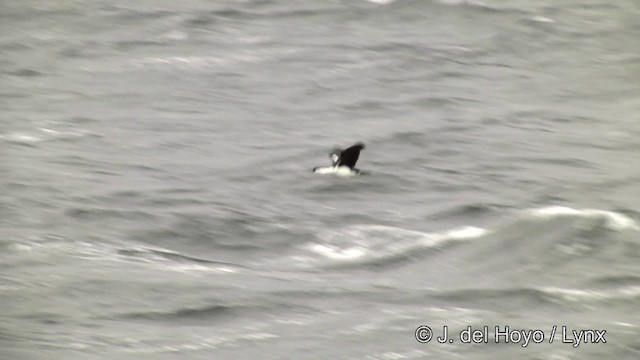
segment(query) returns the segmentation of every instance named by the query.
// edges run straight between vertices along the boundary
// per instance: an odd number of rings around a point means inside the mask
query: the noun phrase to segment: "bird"
[[[359,142],[343,150],[336,148],[332,149],[329,155],[332,165],[327,167],[317,167],[313,168],[313,172],[317,174],[334,174],[340,176],[351,176],[364,174],[364,172],[356,168],[355,165],[359,157],[360,153],[365,147],[364,143]]]

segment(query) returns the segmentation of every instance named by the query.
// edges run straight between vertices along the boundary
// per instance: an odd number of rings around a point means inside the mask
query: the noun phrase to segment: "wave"
[[[630,300],[635,302],[640,296],[640,285],[634,286],[627,286],[610,289],[602,289],[598,290],[590,289],[561,288],[557,287],[549,287],[541,289],[541,291],[555,299],[565,302],[579,302],[577,303],[622,300]]]
[[[8,74],[14,75],[20,77],[36,77],[44,75],[42,74],[44,73],[31,69],[26,68],[22,68],[12,71],[8,72]]]
[[[164,311],[150,311],[129,313],[119,316],[126,319],[159,320],[184,320],[182,319],[209,321],[213,317],[218,317],[226,315],[233,315],[233,312],[241,310],[241,307],[237,307],[218,305],[213,305],[196,308],[182,308],[174,310]]]
[[[542,16],[534,16],[530,18],[529,19],[529,20],[535,23],[542,23],[544,24],[555,23],[556,21],[548,17]]]
[[[238,347],[247,341],[255,342],[278,338],[279,336],[271,333],[255,331],[245,331],[237,334],[224,336],[218,335],[206,337],[200,337],[200,340],[194,341],[170,342],[166,345],[161,344],[159,345],[143,343],[143,342],[122,346],[119,350],[126,353],[141,354],[168,353],[189,352],[216,349],[219,347]]]
[[[472,240],[483,236],[487,233],[485,229],[469,226],[433,233],[410,230],[390,226],[378,225],[355,225],[339,230],[332,230],[323,232],[318,235],[321,241],[307,244],[307,251],[311,254],[316,256],[315,260],[323,260],[335,263],[350,264],[375,264],[379,265],[396,260],[413,256],[416,251],[434,249],[452,242]],[[303,257],[304,261],[311,260]]]
[[[457,204],[438,213],[434,218],[459,217],[461,216],[466,217],[479,217],[491,215],[496,213],[501,207],[501,205],[481,202],[474,202],[476,203]]]
[[[365,0],[372,3],[380,4],[384,5],[389,4],[396,1],[397,0]]]
[[[249,52],[245,51],[225,56],[217,56],[213,55],[207,56],[178,56],[134,58],[129,60],[127,64],[122,64],[119,68],[118,66],[106,69],[109,71],[124,71],[130,68],[139,69],[148,69],[156,71],[168,70],[197,71],[226,68],[241,63],[261,63],[271,59],[268,54],[262,55],[256,52]],[[94,68],[89,67],[90,70],[100,70]]]
[[[234,272],[233,268],[245,268],[237,264],[200,258],[165,249],[145,247],[140,247],[136,248],[130,248],[117,250],[117,253],[121,255],[137,259],[156,261],[158,260],[163,261],[167,260],[179,263],[188,263],[199,264],[207,266],[213,265],[226,267],[217,269],[229,272]]]
[[[596,279],[591,282],[597,286],[614,284],[615,285],[627,285],[631,284],[635,285],[640,286],[640,276],[636,275],[615,275],[611,276],[603,276]]]
[[[634,220],[623,214],[610,211],[595,209],[575,209],[570,207],[560,206],[551,206],[528,210],[530,213],[537,217],[546,218],[569,217],[577,217],[595,219],[602,219],[606,220],[606,225],[609,229],[616,230],[625,230],[629,229],[636,230],[640,230],[640,228]]]
[[[552,287],[544,287],[540,288],[532,287],[493,289],[461,289],[437,292],[431,295],[435,298],[450,301],[462,302],[469,301],[475,303],[482,302],[483,300],[504,302],[508,301],[515,304],[519,307],[524,303],[545,303],[554,304],[561,303],[565,304],[570,303],[585,303],[619,301],[636,301],[640,296],[640,286],[625,286],[607,289],[587,289]]]
[[[453,6],[467,8],[493,13],[526,13],[526,10],[519,8],[515,7],[499,6],[494,3],[490,5],[488,2],[477,0],[437,0],[436,3],[447,6]]]
[[[80,252],[77,256],[132,263],[148,264],[159,270],[165,270],[179,272],[203,272],[234,273],[247,268],[237,264],[212,260],[191,256],[167,249],[147,246],[136,246],[128,245],[123,248],[115,246],[98,246],[92,245],[93,251],[88,251]]]
[[[300,265],[321,267],[382,266],[400,263],[426,256],[455,243],[484,238],[481,242],[474,242],[456,256],[457,261],[469,261],[480,256],[492,258],[508,256],[498,261],[504,265],[505,261],[516,266],[522,262],[532,262],[543,268],[550,262],[573,259],[578,260],[585,256],[606,256],[617,248],[615,244],[604,245],[600,240],[606,230],[622,231],[640,229],[635,221],[622,213],[596,209],[578,209],[562,206],[549,206],[526,210],[514,219],[504,224],[486,229],[469,225],[438,232],[426,232],[385,225],[365,224],[349,225],[342,228],[323,230],[316,234],[317,240],[307,243],[292,256]],[[454,214],[487,220],[487,215],[495,215],[498,211],[490,207],[474,204],[453,209]],[[539,224],[539,220],[558,222],[553,226]],[[577,223],[571,218],[587,220],[587,224]],[[466,271],[474,271],[473,267],[465,266]],[[444,215],[451,214],[451,208]]]
[[[42,142],[58,140],[70,140],[85,137],[93,134],[83,131],[64,131],[47,128],[39,128],[36,130],[32,131],[12,132],[0,134],[0,141],[4,141],[9,143],[13,143],[23,145],[33,145]]]
[[[7,250],[15,252],[17,256],[11,258],[14,262],[31,261],[46,261],[53,258],[56,263],[60,261],[60,256],[93,261],[123,262],[131,264],[139,264],[143,266],[150,266],[158,270],[163,270],[179,272],[203,272],[234,273],[248,269],[238,264],[213,260],[197,257],[158,247],[142,246],[129,243],[118,244],[110,243],[92,243],[85,241],[70,241],[62,237],[45,235],[20,243],[15,243],[9,246]]]

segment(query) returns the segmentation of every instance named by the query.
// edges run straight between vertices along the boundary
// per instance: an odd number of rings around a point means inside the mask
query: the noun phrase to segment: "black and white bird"
[[[334,148],[329,154],[332,164],[331,166],[325,167],[315,167],[312,172],[319,174],[334,174],[340,176],[350,176],[362,174],[364,172],[354,167],[359,157],[360,151],[364,149],[365,145],[359,142],[344,150]]]

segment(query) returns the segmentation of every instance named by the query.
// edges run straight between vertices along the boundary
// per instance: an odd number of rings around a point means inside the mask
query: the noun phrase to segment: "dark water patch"
[[[146,173],[160,175],[166,175],[170,174],[169,169],[166,169],[159,166],[152,166],[147,164],[135,163],[129,163],[125,164],[111,164],[130,170],[137,171],[141,171],[142,173]]]
[[[236,312],[242,312],[242,308],[231,307],[220,305],[214,305],[198,308],[184,308],[166,312],[141,312],[126,314],[119,317],[131,320],[169,321],[175,321],[180,322],[187,321],[191,322],[195,321],[202,322],[208,322],[223,317],[233,317]]]
[[[33,185],[28,183],[15,181],[11,181],[3,184],[5,187],[11,190],[17,191],[31,189],[33,188]]]
[[[468,203],[464,204],[456,205],[450,208],[442,210],[438,213],[431,216],[434,219],[463,217],[464,218],[470,218],[483,217],[498,213],[499,211],[504,210],[503,206],[497,204],[483,203]]]
[[[124,201],[128,204],[134,204],[146,207],[151,210],[159,208],[165,209],[180,208],[187,206],[205,206],[207,205],[216,206],[220,203],[207,199],[207,189],[195,188],[176,187],[174,188],[165,188],[153,190],[133,190],[135,189],[115,191],[105,195],[95,197],[96,201],[100,202],[117,203]]]
[[[108,197],[117,199],[119,198],[136,199],[144,198],[146,196],[144,192],[140,191],[132,190],[123,190],[121,191],[117,191],[110,193]]]
[[[310,174],[314,177],[311,181],[303,186],[303,191],[315,196],[320,196],[325,197],[329,196],[333,199],[347,198],[354,199],[359,199],[370,196],[376,192],[395,193],[410,191],[411,186],[415,185],[414,180],[397,175],[367,168],[363,164],[361,170],[368,172],[362,175],[345,177],[330,175],[326,175]],[[393,184],[392,188],[389,184]]]
[[[152,244],[160,242],[173,244],[177,242],[188,248],[198,248],[203,247],[236,252],[248,255],[257,251],[266,251],[271,252],[282,247],[299,238],[309,236],[307,231],[286,225],[290,222],[285,218],[264,217],[239,211],[231,212],[223,210],[218,213],[205,214],[195,213],[173,213],[173,221],[163,223],[151,229],[138,232],[135,236],[138,241]]]
[[[430,130],[430,135],[437,138],[438,135],[447,136],[452,140],[454,140],[459,143],[467,143],[474,139],[470,139],[468,134],[473,131],[478,129],[482,127],[481,122],[471,122],[458,119],[448,119],[447,125],[436,128]]]
[[[592,10],[616,10],[620,8],[617,4],[605,2],[587,2],[583,3],[579,2],[581,3],[575,3],[571,5],[573,7]]]
[[[428,145],[429,143],[427,132],[415,131],[404,131],[400,132],[394,133],[390,136],[388,138],[385,142],[397,143],[402,144],[409,144],[421,146]]]
[[[103,221],[109,219],[113,219],[133,221],[142,220],[152,220],[156,219],[156,215],[148,212],[132,210],[109,208],[87,207],[76,207],[66,211],[66,214],[74,219],[86,221],[92,220],[95,221]]]
[[[146,197],[142,204],[153,207],[170,208],[180,207],[195,206],[205,206],[211,203],[208,201],[195,198],[184,198],[166,197],[162,198],[156,197]]]
[[[424,166],[425,171],[444,174],[448,175],[452,175],[469,176],[466,172],[452,168],[448,168],[432,166]],[[436,150],[434,153],[441,155],[456,155],[460,153],[460,150],[446,150]]]
[[[537,156],[533,157],[504,157],[512,162],[519,163],[533,164],[535,163],[545,165],[556,165],[565,168],[594,169],[597,168],[596,164],[586,160],[574,158],[545,157],[542,156]]]
[[[12,51],[33,50],[37,48],[35,45],[21,41],[0,41],[0,46],[2,46],[3,50],[7,52],[8,54],[11,50]],[[12,64],[12,62],[0,60],[3,63],[9,65],[7,64]]]
[[[187,195],[191,195],[196,196],[207,192],[208,189],[199,187],[171,187],[167,188],[162,188],[153,192],[161,196],[174,195],[180,195],[178,196]]]
[[[111,51],[111,44],[107,42],[102,42],[91,40],[87,40],[71,44],[67,46],[60,47],[57,53],[64,58],[75,59],[73,58],[90,59],[101,58],[107,55]]]
[[[67,165],[73,167],[84,167],[89,168],[93,171],[98,171],[105,170],[95,166],[95,162],[88,158],[83,155],[67,155],[63,157],[57,157],[51,161],[54,163],[61,165]],[[100,164],[103,166],[108,164]]]
[[[311,311],[308,306],[291,303],[282,303],[278,300],[272,301],[265,299],[255,299],[246,301],[238,300],[239,302],[232,304],[222,304],[208,305],[197,307],[182,307],[174,310],[134,312],[118,316],[119,319],[136,320],[159,322],[164,322],[168,321],[174,324],[182,325],[187,324],[207,324],[218,321],[232,321],[241,317],[251,316],[255,318],[266,316],[270,317],[282,312],[290,313],[291,311],[300,312],[306,312]]]
[[[328,223],[331,224],[340,224],[341,226],[345,226],[349,224],[364,224],[376,221],[376,225],[391,226],[395,225],[393,221],[384,219],[385,218],[379,219],[374,217],[369,213],[363,213],[359,212],[355,209],[343,209],[339,212],[330,214],[322,217],[322,224]],[[316,225],[320,228],[322,228],[321,224]]]
[[[166,43],[162,41],[148,40],[127,40],[123,41],[119,41],[115,43],[115,48],[119,50],[128,51],[126,50],[131,50],[143,47],[158,47],[166,45]]]
[[[44,75],[42,74],[44,73],[31,69],[20,69],[9,72],[9,74],[21,77],[36,77]]]
[[[319,9],[301,9],[285,10],[271,11],[266,13],[267,17],[278,19],[307,19],[311,17],[330,16],[335,14],[339,14],[343,13],[342,9],[336,8],[321,8]]]
[[[444,107],[454,105],[457,103],[452,97],[440,97],[429,96],[425,97],[415,98],[406,102],[407,104],[415,106],[423,107],[428,109]]]
[[[96,123],[100,121],[96,118],[84,116],[74,116],[68,119],[71,125],[82,125]]]
[[[121,173],[109,170],[103,169],[92,169],[89,171],[93,174],[98,175],[102,175],[114,177],[120,177],[121,175]]]
[[[434,299],[442,300],[448,303],[454,303],[458,306],[468,306],[490,308],[499,308],[503,310],[518,311],[524,306],[534,308],[542,306],[557,309],[558,305],[566,308],[589,307],[596,304],[633,303],[640,295],[640,287],[633,287],[609,289],[579,289],[552,287],[539,288],[525,288],[488,289],[484,288],[440,291],[430,296]]]
[[[11,99],[22,99],[27,98],[31,96],[31,94],[23,92],[12,92],[14,93],[6,92],[1,92],[2,90],[0,89],[0,99],[5,100],[5,101]]]
[[[367,45],[364,49],[371,51],[378,54],[379,53],[391,52],[400,55],[404,53],[409,53],[422,54],[426,56],[428,49],[426,49],[424,44],[418,44],[414,42],[396,41],[384,41]]]
[[[533,198],[533,202],[538,204],[565,203],[569,200],[566,197],[560,194],[554,193],[554,189],[543,188],[545,189],[539,190],[540,194],[537,194],[535,198]]]
[[[117,251],[118,254],[139,259],[157,259],[157,257],[181,263],[190,263],[215,266],[228,266],[234,268],[238,268],[247,269],[244,266],[233,263],[212,260],[195,257],[171,251],[146,248],[148,249],[121,249]]]
[[[209,11],[203,14],[198,14],[186,19],[183,23],[189,27],[209,27],[213,25],[218,25],[218,21],[226,21],[273,20],[278,21],[307,19],[315,17],[328,16],[341,13],[341,9],[336,7],[326,7],[314,9],[297,8],[291,5],[292,9],[283,8],[279,9],[271,9],[263,5],[270,5],[266,2],[253,2],[250,10],[248,9],[242,9],[235,7],[229,7]]]
[[[396,105],[398,103],[394,100],[389,100],[385,101],[381,100],[364,100],[353,103],[349,103],[341,106],[342,109],[349,111],[379,111],[383,109],[387,109]]]
[[[612,275],[602,276],[598,277],[591,281],[592,284],[597,287],[600,286],[620,286],[629,285],[640,286],[640,276],[636,275],[628,274],[622,275]]]
[[[56,325],[61,324],[65,322],[65,318],[63,315],[55,313],[43,311],[34,311],[20,317],[29,320],[34,320],[46,325]]]
[[[595,117],[584,116],[578,115],[567,115],[565,116],[553,116],[543,117],[544,120],[550,121],[556,123],[567,123],[567,124],[571,123],[592,124],[598,124],[602,120]]]
[[[520,309],[524,306],[531,306],[550,305],[556,302],[546,293],[540,290],[532,288],[519,288],[491,289],[481,288],[479,289],[466,289],[445,291],[436,293],[432,295],[433,298],[455,303],[459,306],[464,305],[469,305],[487,307],[502,307],[505,309],[513,310]]]
[[[491,5],[485,2],[472,0],[439,0],[435,2],[440,5],[449,6],[460,9],[467,10],[479,11],[480,13],[495,14],[497,15],[502,14],[526,14],[529,12],[527,10],[522,8],[516,7],[509,7],[503,6]]]
[[[211,15],[205,14],[198,14],[198,15],[191,17],[190,18],[185,20],[184,23],[187,27],[206,27],[209,25],[215,24],[216,22],[215,17]]]
[[[230,19],[237,20],[247,19],[255,16],[254,13],[249,12],[233,8],[226,8],[224,9],[215,10],[208,13],[214,17],[226,19]]]

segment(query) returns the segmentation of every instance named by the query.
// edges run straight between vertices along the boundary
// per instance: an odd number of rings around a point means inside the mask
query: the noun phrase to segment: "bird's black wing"
[[[347,166],[352,169],[354,168],[357,161],[359,157],[360,151],[365,148],[364,143],[358,143],[342,151],[339,161],[338,166]]]

